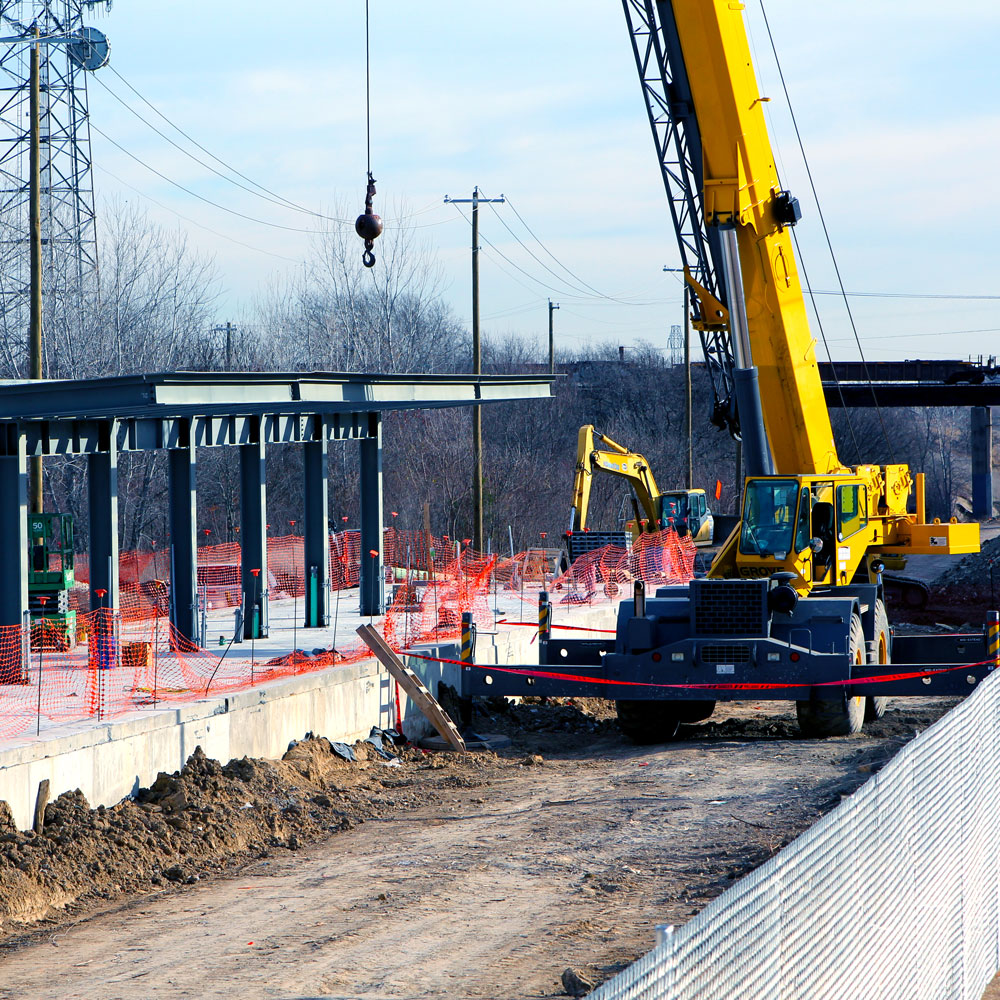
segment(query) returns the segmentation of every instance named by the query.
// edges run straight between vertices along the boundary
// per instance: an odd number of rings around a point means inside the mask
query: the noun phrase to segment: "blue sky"
[[[670,325],[681,321],[680,285],[661,268],[677,264],[677,254],[621,7],[611,0],[543,4],[512,0],[500,6],[372,0],[372,168],[378,180],[377,210],[388,220],[406,213],[441,262],[446,297],[459,317],[469,321],[469,227],[443,196],[468,197],[476,183],[486,195],[505,194],[545,247],[534,242],[509,207],[497,207],[501,217],[558,276],[547,271],[509,234],[491,208],[481,209],[481,232],[510,262],[485,245],[481,264],[483,329],[542,339],[549,296],[562,305],[556,316],[557,348],[648,340],[663,346]],[[1000,251],[991,229],[1000,211],[996,166],[1000,161],[999,69],[987,46],[1000,36],[1000,4],[955,0],[946,10],[925,0],[899,5],[845,0],[835,6],[766,0],[766,6],[845,284],[850,291],[1000,296]],[[113,70],[174,122],[253,180],[304,206],[351,218],[363,208],[365,175],[364,0],[303,1],[288,9],[251,0],[117,0],[110,13],[89,18],[111,37]],[[158,223],[187,230],[193,246],[215,255],[224,285],[218,320],[235,317],[255,293],[310,254],[310,234],[261,225],[215,209],[159,179],[95,132],[93,149],[99,197],[120,196],[141,203]],[[867,357],[877,359],[997,354],[1000,299],[858,298],[851,303]],[[154,118],[108,68],[89,87],[93,126],[166,176],[237,212],[293,229],[311,226],[310,217],[281,209],[222,181],[169,145],[114,100],[105,85],[150,119]],[[748,21],[783,178],[804,205],[798,235],[813,286],[833,290],[835,279],[789,122],[757,0],[749,0]],[[835,357],[858,357],[842,302],[824,295],[822,317]],[[592,296],[578,279],[610,297]]]

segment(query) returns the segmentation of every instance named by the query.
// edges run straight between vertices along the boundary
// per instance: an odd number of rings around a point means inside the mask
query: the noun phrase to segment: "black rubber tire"
[[[872,664],[888,664],[891,660],[889,652],[889,626],[885,607],[883,601],[877,600],[875,608],[873,637],[875,644],[875,648],[869,659]],[[888,696],[868,696],[865,714],[865,722],[876,721],[884,716],[889,700]]]
[[[665,701],[649,700],[640,701],[615,701],[619,727],[632,742],[641,745],[647,745],[668,742],[676,738],[681,723],[675,712],[676,705]]]
[[[854,734],[861,731],[865,718],[867,698],[863,697],[849,697],[845,695],[834,699],[825,700],[817,697],[795,702],[800,733],[807,738],[824,738]],[[849,654],[852,663],[863,663],[865,659],[864,636],[860,618],[856,615],[852,615],[850,626],[850,637]]]
[[[708,720],[714,712],[716,705],[716,701],[699,700],[695,701],[680,701],[671,703],[671,711],[681,724],[692,724]]]

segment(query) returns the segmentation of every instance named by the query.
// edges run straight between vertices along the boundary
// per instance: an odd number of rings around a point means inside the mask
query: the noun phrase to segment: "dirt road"
[[[214,878],[145,895],[6,944],[0,958],[0,998],[135,1000],[142,998],[536,998],[561,996],[560,975],[570,965],[598,983],[651,947],[656,923],[679,923],[839,802],[947,706],[946,701],[901,702],[865,735],[815,742],[797,741],[792,718],[781,705],[741,705],[690,731],[688,740],[655,748],[633,748],[608,723],[569,733],[559,720],[549,728],[546,708],[519,708],[536,730],[520,737],[509,756],[471,763],[456,757],[418,770],[369,764],[383,777],[382,814],[300,851],[276,849],[230,878]]]

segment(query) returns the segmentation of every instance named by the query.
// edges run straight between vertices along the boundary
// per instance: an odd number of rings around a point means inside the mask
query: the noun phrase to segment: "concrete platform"
[[[0,743],[0,799],[6,800],[20,829],[30,828],[39,781],[49,779],[51,797],[79,788],[91,804],[110,806],[152,782],[159,771],[172,772],[180,768],[197,745],[209,756],[224,762],[244,756],[280,758],[290,741],[311,732],[348,743],[367,735],[371,727],[392,725],[395,690],[390,678],[374,658],[310,674],[261,684],[250,689],[175,706],[138,711],[109,722],[87,721]],[[498,624],[493,632],[479,631],[475,662],[487,664],[538,662],[533,628]],[[556,609],[554,622],[594,628],[613,628],[616,610],[610,605],[593,608]],[[459,666],[403,655],[407,662],[435,695],[441,681],[457,685]],[[404,733],[413,740],[431,730],[403,693],[401,697]],[[276,630],[272,619],[272,637],[256,645],[263,657],[291,650],[292,630]],[[411,653],[458,660],[458,643],[452,641],[411,648]],[[361,619],[356,614],[338,622],[337,640],[342,643]],[[318,646],[318,630],[300,631],[299,635]],[[531,620],[517,600],[518,620]]]

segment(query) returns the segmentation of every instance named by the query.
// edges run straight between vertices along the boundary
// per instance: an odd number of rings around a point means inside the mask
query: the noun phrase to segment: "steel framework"
[[[86,73],[66,45],[39,45],[40,94],[39,123],[41,216],[44,278],[45,288],[57,298],[82,295],[97,273],[97,245]],[[0,45],[0,302],[5,328],[18,328],[27,303],[29,280],[28,230],[30,117],[29,44],[10,43]],[[5,36],[29,37],[37,26],[40,35],[71,35],[82,30],[84,11],[102,5],[110,8],[110,0],[0,0],[0,32]]]
[[[717,299],[726,304],[726,290],[722,281],[721,250],[718,231],[706,226],[703,205],[703,175],[701,138],[671,4],[660,0],[623,0],[623,7],[682,262],[694,278]],[[739,426],[733,377],[733,352],[728,329],[716,327],[699,331],[715,397],[713,423],[739,437]]]

